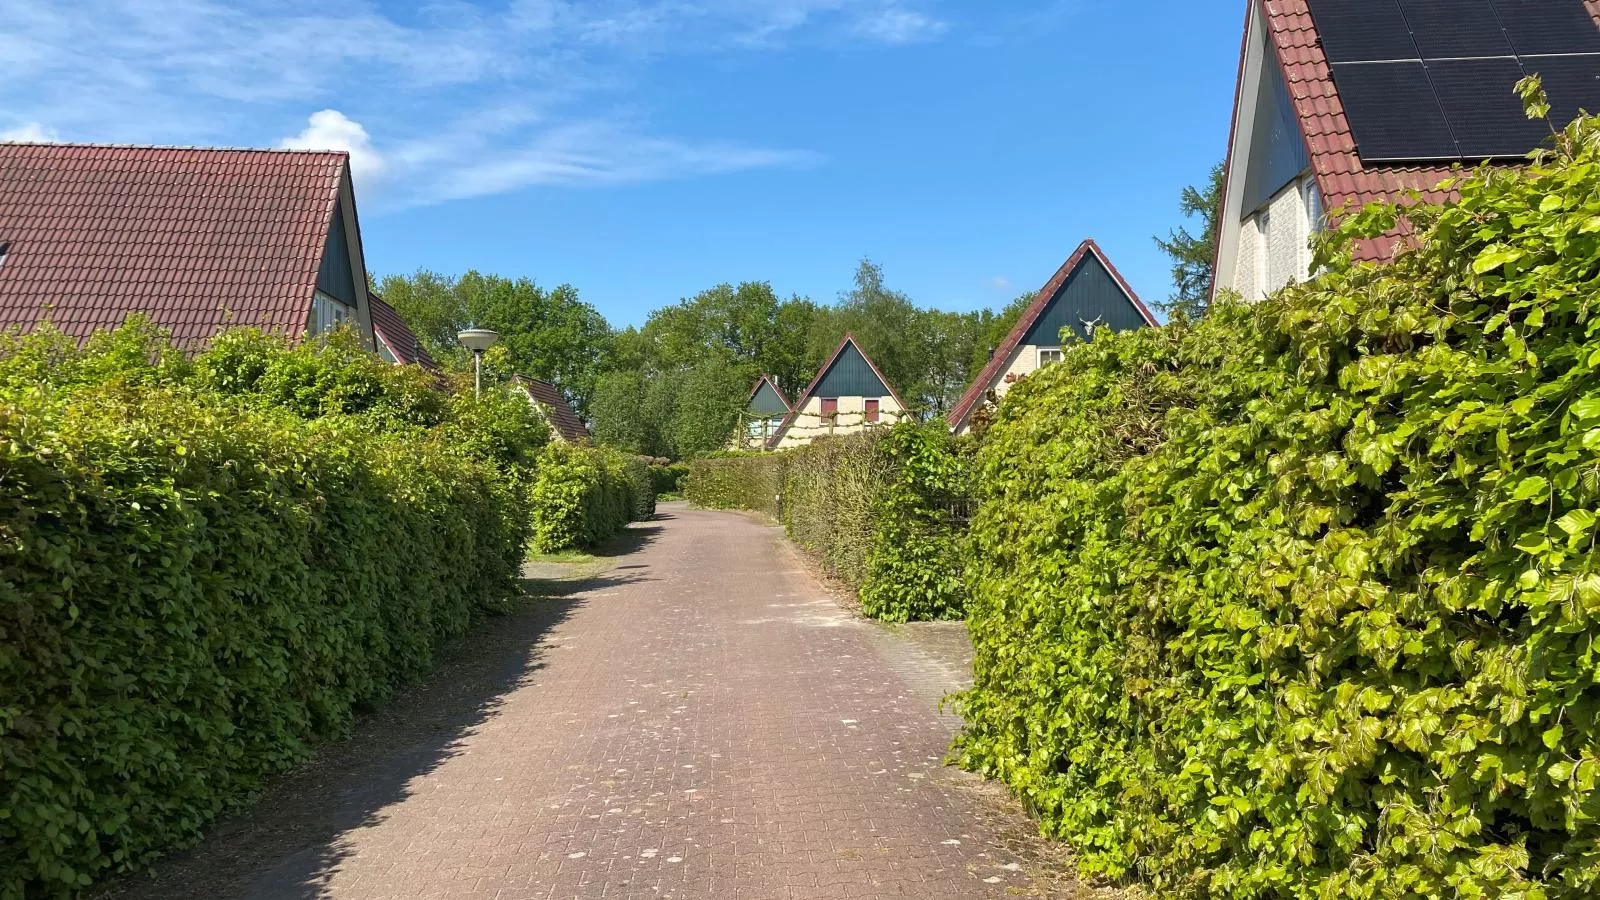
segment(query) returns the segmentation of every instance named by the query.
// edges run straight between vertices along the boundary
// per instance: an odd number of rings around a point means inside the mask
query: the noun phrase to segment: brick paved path
[[[179,897],[481,898],[487,900],[538,898],[958,898],[1055,895],[1031,879],[1014,830],[1028,824],[996,808],[975,780],[940,765],[956,722],[937,711],[938,699],[961,677],[948,660],[885,628],[853,618],[817,584],[777,532],[741,516],[673,506],[655,523],[638,527],[641,546],[564,599],[542,601],[510,621],[455,670],[448,669],[419,697],[406,697],[317,767],[288,779],[243,820],[224,824],[204,846],[113,892],[124,896]]]

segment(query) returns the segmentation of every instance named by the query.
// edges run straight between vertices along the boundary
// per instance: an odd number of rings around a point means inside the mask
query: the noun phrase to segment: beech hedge
[[[1086,872],[1140,877],[1163,897],[1591,897],[1600,892],[1600,658],[1600,556],[1596,552],[1600,454],[1600,129],[1583,118],[1562,136],[1563,151],[1519,173],[1487,167],[1461,175],[1459,204],[1410,208],[1417,245],[1383,268],[1350,261],[1355,242],[1391,228],[1403,211],[1379,206],[1354,214],[1317,249],[1323,273],[1254,307],[1221,304],[1202,323],[1103,336],[1019,384],[1005,399],[978,459],[984,504],[975,521],[971,614],[976,684],[960,703],[968,724],[956,747],[962,764],[1005,781],[1041,818],[1047,832],[1073,842]]]
[[[259,788],[264,777],[303,760],[316,740],[343,732],[357,706],[383,699],[401,683],[429,669],[440,646],[516,596],[530,517],[520,473],[459,446],[447,397],[413,392],[415,375],[347,356],[343,344],[290,349],[250,334],[227,339],[192,363],[169,349],[160,334],[137,322],[78,351],[52,332],[8,341],[0,358],[0,898],[71,896],[108,872],[130,869],[195,838],[207,821]],[[521,419],[511,443],[543,441],[537,420]],[[302,375],[293,388],[262,378]]]
[[[789,537],[859,594],[864,615],[895,622],[961,617],[964,609],[965,524],[957,512],[971,489],[971,461],[957,449],[943,421],[922,424],[904,420],[892,428],[818,440],[804,447],[780,453],[724,454],[694,461],[686,485],[686,498],[705,508],[754,510],[781,520]]]
[[[550,443],[540,455],[532,488],[533,518],[533,548],[537,553],[550,554],[595,548],[621,532],[632,521],[647,519],[655,513],[655,496],[646,461],[611,450],[566,443]]]

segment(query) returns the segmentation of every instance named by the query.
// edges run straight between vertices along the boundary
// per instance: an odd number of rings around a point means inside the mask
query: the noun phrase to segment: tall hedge
[[[985,504],[974,525],[975,569],[970,625],[978,653],[958,751],[963,764],[1002,779],[1042,817],[1046,831],[1074,842],[1088,871],[1142,877],[1163,897],[1594,897],[1600,890],[1600,765],[1599,556],[1595,553],[1600,457],[1600,133],[1585,119],[1567,135],[1568,152],[1519,173],[1485,168],[1462,177],[1459,204],[1411,211],[1419,246],[1384,268],[1350,262],[1351,241],[1394,224],[1396,209],[1360,213],[1320,251],[1326,272],[1253,308],[1222,305],[1200,324],[1101,337],[1011,391],[979,457]]]
[[[222,387],[208,380],[228,348],[192,364],[147,341],[138,327],[101,339],[84,354],[48,334],[9,345],[0,367],[0,898],[68,896],[109,871],[133,867],[194,837],[218,812],[258,788],[263,778],[304,758],[314,740],[341,732],[358,704],[377,700],[429,667],[439,646],[514,596],[528,529],[526,496],[506,469],[458,447],[439,425],[385,429],[356,414],[313,415],[263,398],[253,381]],[[329,383],[410,384],[408,374],[348,371],[334,349],[256,345],[259,375],[321,368]],[[416,406],[381,389],[355,404],[392,413]],[[430,415],[447,416],[443,403],[423,398]]]
[[[972,463],[941,419],[926,424],[904,421],[886,432],[876,446],[876,454],[883,464],[883,473],[873,501],[871,542],[867,551],[860,593],[862,612],[871,618],[898,622],[964,618],[966,603],[965,570],[968,552],[966,516],[973,503]]]
[[[686,485],[687,499],[706,508],[758,510],[781,520],[789,537],[859,593],[865,615],[890,621],[960,618],[964,610],[965,522],[960,517],[972,486],[970,459],[958,451],[943,422],[919,423],[904,421],[889,429],[823,439],[784,453],[725,455],[693,461]]]
[[[550,443],[540,455],[532,488],[533,518],[532,549],[547,554],[595,548],[621,532],[631,521],[646,519],[655,512],[655,497],[646,462],[614,451],[567,443]]]
[[[684,497],[698,506],[709,509],[741,509],[764,513],[775,518],[779,516],[779,498],[783,490],[785,468],[791,457],[789,453],[728,453],[699,458],[690,463],[690,470],[683,482]]]

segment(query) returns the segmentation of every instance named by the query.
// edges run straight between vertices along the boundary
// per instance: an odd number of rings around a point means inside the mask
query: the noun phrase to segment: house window
[[[319,291],[315,293],[308,333],[315,335],[325,334],[354,319],[354,309],[323,292]]]
[[[1053,363],[1060,362],[1063,358],[1063,351],[1059,348],[1040,348],[1038,352],[1038,365],[1040,368]]]
[[[821,400],[821,417],[824,423],[831,431],[836,422],[838,414],[838,404],[839,402],[837,398],[825,398]]]
[[[877,399],[867,399],[865,402],[865,421],[869,424],[877,424],[880,422],[881,400]]]

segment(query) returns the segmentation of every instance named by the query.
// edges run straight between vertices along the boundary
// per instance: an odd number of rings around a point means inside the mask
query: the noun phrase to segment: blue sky
[[[884,265],[889,283],[923,304],[956,311],[996,305],[1041,285],[1084,236],[1095,236],[1147,301],[1166,297],[1170,274],[1151,237],[1177,223],[1177,195],[1224,155],[1244,4],[1205,0],[548,0],[408,4],[291,0],[0,0],[0,137],[110,142],[334,148],[352,150],[368,266],[377,275],[423,268],[452,273],[471,269],[573,284],[615,324],[640,323],[650,310],[723,281],[768,280],[780,292],[832,301],[864,255]]]

